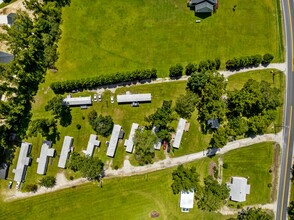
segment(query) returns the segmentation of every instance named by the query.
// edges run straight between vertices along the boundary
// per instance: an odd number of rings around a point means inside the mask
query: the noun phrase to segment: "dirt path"
[[[216,212],[218,212],[223,215],[235,215],[239,213],[242,209],[253,208],[253,207],[258,208],[270,210],[274,210],[276,206],[276,203],[271,203],[267,204],[259,204],[247,206],[245,206],[241,209],[231,208],[227,206],[222,207],[221,209]]]

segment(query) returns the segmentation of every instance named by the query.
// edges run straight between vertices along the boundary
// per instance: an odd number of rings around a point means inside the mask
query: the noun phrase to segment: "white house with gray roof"
[[[43,143],[41,149],[40,156],[41,157],[37,158],[38,167],[37,168],[37,173],[42,175],[46,174],[48,162],[49,157],[53,157],[55,153],[55,149],[51,148],[52,146],[52,142],[50,141],[43,141]]]
[[[191,0],[188,2],[188,6],[193,9],[194,7],[195,13],[213,13],[215,9],[216,9],[218,4],[218,0]]]
[[[94,152],[95,147],[99,147],[100,143],[99,139],[98,141],[97,139],[97,135],[91,134],[89,139],[86,151],[85,152],[84,151],[85,155],[92,157]]]
[[[29,155],[31,151],[31,147],[32,147],[31,143],[23,142],[22,142],[18,159],[16,168],[11,171],[15,174],[14,177],[14,181],[18,182],[19,183],[24,181],[26,174],[27,166],[29,166],[31,161],[31,159],[29,156]]]
[[[121,126],[116,124],[115,124],[113,128],[112,135],[111,133],[111,138],[108,145],[107,152],[107,156],[112,157],[114,157],[116,150],[118,142],[118,140],[121,134]]]
[[[67,136],[66,137],[65,135],[64,140],[60,156],[58,163],[58,167],[61,168],[65,168],[66,162],[69,156],[69,152],[70,153],[73,142],[73,137]]]
[[[242,202],[246,201],[246,195],[249,194],[250,194],[250,185],[247,184],[247,179],[243,177],[232,177],[231,179],[231,183],[228,183],[227,185],[230,189],[230,199],[233,201]]]
[[[91,96],[83,97],[72,97],[69,93],[65,99],[63,99],[63,103],[64,105],[75,106],[79,106],[92,105],[92,100]]]
[[[10,27],[13,25],[16,14],[14,13],[10,13],[7,15],[0,15],[0,25],[6,25]]]
[[[183,134],[185,128],[186,122],[186,120],[182,118],[180,118],[178,124],[175,137],[173,143],[173,147],[178,149],[180,145]]]
[[[192,190],[188,192],[181,191],[180,198],[180,207],[182,212],[189,212],[192,207],[193,209],[194,201],[194,190]]]
[[[131,153],[133,152],[134,142],[134,138],[135,132],[138,128],[139,126],[140,125],[136,123],[132,123],[132,125],[130,133],[129,138],[125,140],[124,144],[126,147],[126,152]]]

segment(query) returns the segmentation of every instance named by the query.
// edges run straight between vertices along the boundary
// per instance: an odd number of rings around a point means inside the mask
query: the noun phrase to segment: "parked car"
[[[11,189],[12,187],[13,182],[11,180],[8,185],[8,189]]]
[[[139,107],[139,102],[133,102],[131,106],[134,107]]]
[[[167,146],[167,142],[165,141],[164,140],[163,146],[163,150],[166,150]]]
[[[98,101],[101,102],[102,100],[102,95],[100,94],[98,94]]]
[[[17,182],[16,185],[16,186],[17,191],[20,187],[20,182]]]
[[[94,101],[97,102],[97,94],[95,92],[94,97]]]
[[[111,96],[111,103],[114,103],[114,96]]]

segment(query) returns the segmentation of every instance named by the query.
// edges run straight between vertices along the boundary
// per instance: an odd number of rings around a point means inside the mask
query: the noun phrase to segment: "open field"
[[[72,0],[70,7],[66,7],[63,12],[62,38],[59,43],[59,49],[60,57],[57,63],[58,73],[49,73],[47,79],[55,81],[88,77],[120,71],[127,71],[139,68],[158,68],[160,77],[167,76],[169,67],[177,63],[185,64],[189,62],[197,62],[207,59],[221,58],[223,68],[225,61],[230,58],[246,55],[272,53],[275,57],[274,62],[281,62],[284,58],[279,0],[263,0],[259,1],[251,0],[244,1],[240,0],[228,0],[219,2],[219,8],[215,14],[202,20],[202,23],[195,23],[196,18],[193,12],[187,7],[186,0],[140,0],[130,0],[122,2],[117,0],[112,1],[102,0],[98,1],[86,0],[82,1]],[[233,5],[237,5],[236,12],[232,10]]]
[[[272,167],[273,162],[274,158],[274,152],[273,143],[267,142],[266,143],[262,143],[238,150],[233,151],[228,153],[223,156],[224,162],[228,164],[228,168],[223,170],[223,182],[229,182],[232,176],[249,177],[248,182],[251,188],[250,190],[250,194],[246,196],[246,202],[240,203],[233,202],[229,202],[229,204],[235,205],[239,204],[244,205],[261,204],[270,203],[271,188],[267,187],[269,183],[272,183],[272,175],[269,171]]]
[[[227,219],[231,216],[224,216],[214,213],[203,212],[194,207],[189,214],[184,214],[180,212],[178,195],[173,195],[170,187],[171,183],[171,175],[173,168],[142,175],[122,178],[113,178],[103,180],[103,188],[98,187],[95,182],[77,186],[72,188],[51,193],[11,202],[0,202],[1,209],[0,216],[1,219],[22,219],[24,216],[29,219],[37,218],[40,219],[47,219],[51,218],[58,219],[79,219],[90,218],[109,219],[109,218],[120,219],[149,219],[148,215],[152,210],[156,210],[161,213],[160,219]],[[226,153],[223,160],[229,164],[229,168],[223,172],[227,180],[231,175],[246,176],[250,176],[251,193],[247,198],[246,204],[265,203],[269,200],[270,189],[266,186],[271,180],[271,175],[267,172],[273,161],[273,143],[264,143]],[[211,161],[216,159],[206,158],[189,164],[189,166],[195,165],[202,179],[208,175],[208,168]]]

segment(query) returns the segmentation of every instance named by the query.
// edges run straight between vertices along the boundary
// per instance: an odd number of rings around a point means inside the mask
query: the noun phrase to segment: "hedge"
[[[129,72],[119,72],[108,75],[102,75],[95,77],[91,78],[87,78],[76,80],[69,80],[61,82],[55,82],[50,85],[51,89],[57,94],[62,94],[65,92],[71,92],[72,90],[89,89],[97,88],[97,87],[105,85],[134,81],[152,79],[156,79],[157,77],[157,70],[153,68],[154,69],[137,70]]]

